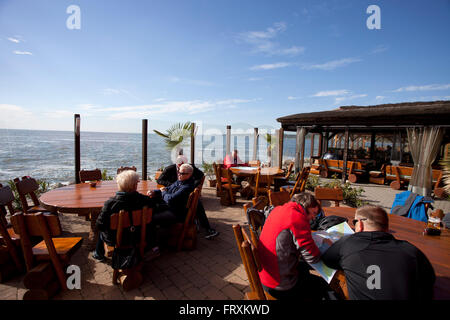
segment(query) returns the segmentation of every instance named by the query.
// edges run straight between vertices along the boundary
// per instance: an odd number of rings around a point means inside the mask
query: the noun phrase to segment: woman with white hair
[[[139,176],[134,170],[127,170],[118,174],[116,178],[118,190],[115,195],[106,201],[97,219],[96,224],[99,231],[99,238],[97,242],[96,248],[93,254],[93,258],[100,261],[105,260],[104,242],[111,246],[115,245],[116,235],[116,231],[110,229],[110,217],[113,213],[117,213],[121,210],[131,211],[141,209],[145,206],[151,208],[155,208],[155,201],[149,197],[138,192],[137,191],[137,186],[139,182]],[[148,239],[147,243],[155,246],[154,233],[151,229],[147,231]]]

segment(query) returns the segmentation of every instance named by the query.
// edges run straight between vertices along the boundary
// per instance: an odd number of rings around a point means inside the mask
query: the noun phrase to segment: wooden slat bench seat
[[[315,172],[320,169],[320,176],[325,178],[329,177],[331,172],[341,173],[342,175],[344,160],[319,159],[318,161],[320,165],[319,169],[317,167],[317,163],[313,164],[311,173]],[[361,163],[356,161],[347,161],[347,166],[348,180],[353,183],[357,182],[360,176],[366,173]]]

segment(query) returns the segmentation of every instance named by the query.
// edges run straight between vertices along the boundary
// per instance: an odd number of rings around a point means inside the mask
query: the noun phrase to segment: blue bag
[[[428,218],[425,209],[425,203],[432,203],[433,201],[430,197],[426,197],[413,193],[409,191],[405,191],[396,195],[391,209],[391,214],[395,214],[407,217],[416,220],[427,222]]]

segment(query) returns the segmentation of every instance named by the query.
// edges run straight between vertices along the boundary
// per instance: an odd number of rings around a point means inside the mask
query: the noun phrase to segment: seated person
[[[182,164],[187,163],[187,159],[183,156],[178,156],[175,164],[166,167],[161,175],[157,180],[158,184],[168,187],[169,186],[178,180],[178,172]],[[200,199],[199,198],[196,215],[198,219],[201,226],[206,230],[206,234],[205,238],[211,239],[217,236],[219,232],[212,228],[209,223],[204,207]],[[194,187],[198,187],[204,175],[204,173],[193,165],[192,164],[193,170]]]
[[[226,169],[227,168],[246,165],[239,157],[238,154],[238,150],[235,149],[232,153],[230,157],[229,153],[224,159],[223,165]]]
[[[353,300],[386,300],[411,299],[420,300],[432,298],[435,275],[433,268],[426,256],[417,248],[406,241],[395,239],[393,235],[388,233],[389,221],[386,211],[379,207],[367,206],[356,210],[354,222],[355,228],[355,234],[345,236],[333,244],[322,256],[322,261],[331,268],[343,270],[346,278],[349,298]],[[375,272],[379,273],[378,278]]]
[[[139,176],[134,170],[127,170],[118,174],[116,178],[118,189],[115,196],[112,197],[106,201],[97,219],[96,224],[99,231],[99,237],[97,241],[96,249],[93,253],[93,258],[102,262],[105,258],[104,243],[114,247],[116,240],[116,231],[110,229],[110,216],[115,213],[119,213],[122,210],[130,211],[142,209],[145,205],[150,208],[155,208],[155,201],[149,197],[138,192],[137,191],[137,186],[139,182]],[[147,243],[153,247],[152,251],[157,255],[159,249],[156,245],[154,230],[153,231],[151,222],[147,227]],[[135,234],[140,235],[140,231]]]
[[[277,299],[322,299],[327,296],[328,286],[325,280],[318,276],[310,274],[308,263],[318,262],[320,258],[320,252],[312,238],[310,226],[310,222],[319,211],[320,206],[314,196],[308,193],[300,193],[293,196],[290,202],[274,208],[266,220],[259,238],[258,252],[262,269],[259,274],[264,290]]]

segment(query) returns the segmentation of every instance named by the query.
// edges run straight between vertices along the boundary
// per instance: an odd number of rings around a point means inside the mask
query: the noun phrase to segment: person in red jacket
[[[239,158],[238,154],[238,150],[234,149],[236,150],[233,150],[232,154],[227,154],[224,160],[223,164],[225,168],[227,168],[245,165],[245,163]]]
[[[312,238],[310,226],[310,221],[318,214],[320,206],[314,196],[308,193],[301,193],[293,196],[290,202],[274,208],[266,220],[259,238],[258,251],[262,268],[259,274],[264,290],[277,299],[321,299],[325,297],[328,290],[328,284],[321,277],[310,274],[310,268],[306,263],[317,263],[320,258],[320,252]]]

